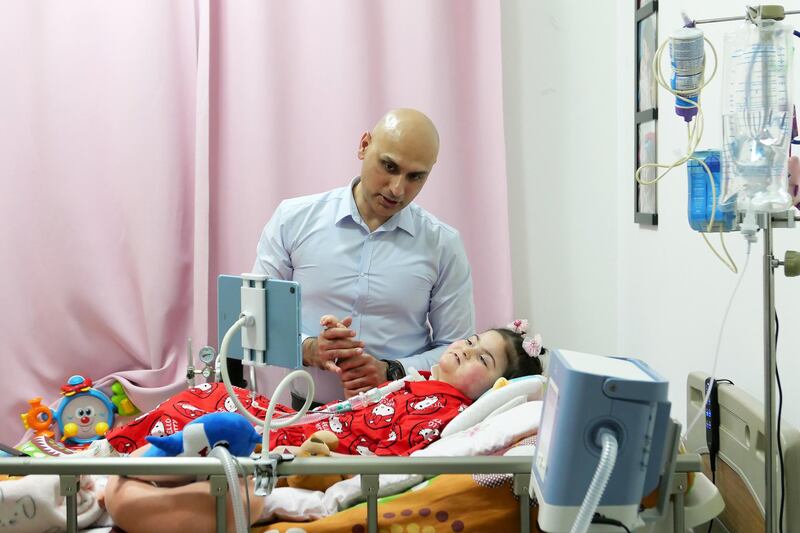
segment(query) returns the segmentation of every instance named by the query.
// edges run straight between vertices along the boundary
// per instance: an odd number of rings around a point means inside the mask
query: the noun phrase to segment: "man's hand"
[[[352,322],[352,317],[347,317],[340,321],[332,315],[324,315],[320,322],[324,329],[317,338],[309,337],[303,344],[303,364],[307,366],[313,366],[334,372],[341,375],[342,371],[336,363],[362,354],[364,343],[354,338],[357,333],[349,328]]]
[[[345,399],[349,399],[353,396],[377,386],[387,380],[387,376],[388,364],[368,354],[364,353],[339,362],[339,367],[341,371],[340,377],[344,388]]]

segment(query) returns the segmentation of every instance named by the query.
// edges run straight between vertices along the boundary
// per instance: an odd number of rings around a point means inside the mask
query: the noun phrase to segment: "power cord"
[[[734,384],[730,379],[719,379],[707,378],[705,382],[707,400],[705,405],[706,423],[706,440],[709,456],[709,462],[713,484],[716,485],[716,461],[720,446],[719,430],[720,424],[720,412],[718,398],[718,385],[721,383]],[[713,526],[713,519],[709,522],[708,533],[711,533]]]
[[[780,466],[781,494],[779,516],[779,532],[783,533],[783,520],[785,501],[785,488],[784,461],[781,437],[781,424],[783,399],[782,388],[777,362],[777,349],[779,333],[779,323],[777,311],[775,313],[775,323],[776,327],[775,334],[776,358],[776,378],[778,389],[778,402],[777,425],[777,440]]]
[[[618,526],[617,527],[624,529],[624,532],[631,533],[629,528],[622,522],[618,520],[607,517],[598,513],[595,513],[590,523]]]

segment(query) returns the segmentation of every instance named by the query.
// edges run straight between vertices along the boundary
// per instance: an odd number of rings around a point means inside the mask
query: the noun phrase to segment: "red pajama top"
[[[276,429],[271,432],[270,443],[272,448],[283,446],[299,446],[317,430],[330,430],[340,439],[336,452],[355,455],[408,455],[438,439],[445,426],[473,402],[452,385],[436,380],[406,382],[403,388],[386,396],[379,402],[359,410],[336,415],[311,423]],[[106,438],[118,452],[129,453],[146,443],[145,437],[149,435],[168,435],[181,430],[187,423],[204,414],[217,411],[237,411],[221,383],[207,383],[183,391],[127,424],[109,431]],[[264,418],[270,400],[261,395],[251,398],[250,391],[234,388],[237,396],[248,411],[260,418]],[[292,409],[279,404],[275,413],[294,413]],[[427,378],[430,373],[420,372]]]

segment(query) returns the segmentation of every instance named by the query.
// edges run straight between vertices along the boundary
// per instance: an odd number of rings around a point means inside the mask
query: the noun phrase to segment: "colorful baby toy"
[[[61,440],[69,444],[85,445],[104,436],[114,422],[115,405],[106,395],[94,388],[91,380],[80,375],[72,375],[61,389],[61,393],[64,397],[54,416],[62,435]]]
[[[31,408],[21,416],[25,428],[34,431],[34,438],[41,437],[53,440],[54,436],[51,426],[57,422],[61,435],[60,440],[69,447],[83,447],[98,439],[102,438],[113,425],[115,413],[122,415],[134,414],[139,411],[132,403],[119,382],[115,382],[111,388],[113,395],[111,399],[100,391],[94,388],[91,380],[80,375],[72,375],[61,388],[61,394],[64,398],[60,403],[55,413],[47,406],[42,404],[42,397],[37,397],[29,400]]]
[[[31,407],[27,412],[20,415],[22,419],[25,429],[33,430],[36,437],[41,436],[52,438],[54,434],[50,428],[54,422],[52,410],[48,407],[41,404],[42,398],[37,397],[28,401]]]
[[[115,405],[117,412],[120,416],[128,416],[138,414],[140,411],[131,401],[128,397],[121,383],[115,381],[111,387],[112,394],[111,399],[112,403]]]

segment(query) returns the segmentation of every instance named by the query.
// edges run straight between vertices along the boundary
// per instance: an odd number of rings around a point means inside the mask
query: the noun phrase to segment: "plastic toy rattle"
[[[20,415],[22,419],[25,430],[29,429],[33,430],[36,436],[42,436],[52,438],[54,437],[54,433],[50,428],[54,422],[54,416],[52,410],[48,407],[41,404],[42,397],[36,397],[28,401],[31,407],[27,412]]]

